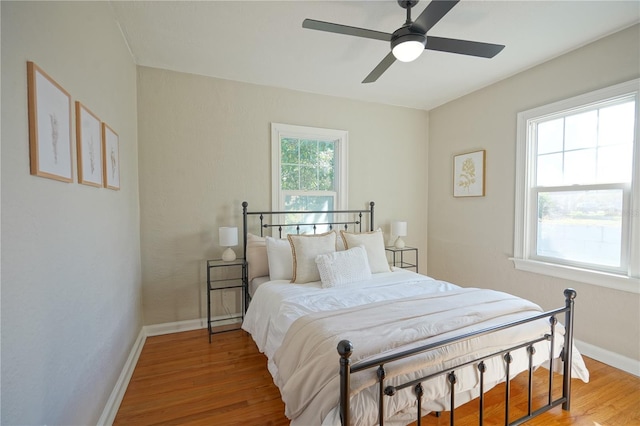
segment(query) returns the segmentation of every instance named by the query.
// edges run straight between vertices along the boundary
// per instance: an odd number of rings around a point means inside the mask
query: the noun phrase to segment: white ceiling
[[[427,50],[413,63],[395,62],[376,83],[364,84],[360,83],[390,50],[386,42],[317,31],[302,28],[302,20],[309,18],[391,33],[404,23],[406,16],[395,0],[373,1],[237,1],[112,1],[111,5],[137,64],[146,66],[295,90],[428,110],[622,29],[640,21],[640,0],[608,1],[503,1],[463,0],[429,31],[430,35],[503,44],[507,47],[492,60]],[[428,5],[428,0],[423,0],[413,10],[414,18]]]

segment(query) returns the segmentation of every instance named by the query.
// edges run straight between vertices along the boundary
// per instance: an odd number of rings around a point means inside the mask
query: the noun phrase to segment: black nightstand
[[[210,260],[207,261],[207,324],[210,344],[212,334],[235,330],[239,328],[223,327],[230,324],[237,323],[241,325],[244,318],[245,308],[245,299],[246,289],[244,278],[246,275],[246,263],[243,258],[239,258],[233,261],[224,261],[220,259]],[[234,310],[214,319],[211,318],[211,297],[213,292],[219,292],[221,296],[223,308]],[[240,299],[240,312],[235,312],[238,298]],[[214,330],[214,324],[219,322],[225,322],[219,325],[220,330]],[[227,300],[227,294],[232,296]],[[230,308],[230,304],[235,305]]]
[[[384,248],[390,254],[391,260],[390,262],[391,266],[407,269],[414,269],[417,274],[418,270],[418,249],[414,247],[397,248],[393,246]],[[404,259],[406,254],[408,254],[409,258],[408,260]]]

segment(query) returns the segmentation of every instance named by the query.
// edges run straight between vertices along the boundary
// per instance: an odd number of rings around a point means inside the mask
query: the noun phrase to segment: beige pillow
[[[382,232],[379,228],[377,231],[362,233],[352,233],[344,231],[341,231],[341,235],[344,241],[346,249],[361,246],[365,247],[370,268],[372,273],[391,272],[386,255],[384,241],[384,237]]]
[[[315,260],[318,255],[336,252],[336,233],[332,231],[323,234],[311,235],[287,235],[291,246],[293,258],[293,276],[291,282],[299,284],[317,281],[320,281],[320,275]]]
[[[248,233],[247,236],[247,244],[246,253],[248,268],[248,278],[250,283],[255,277],[268,276],[269,274],[269,270],[265,238]]]

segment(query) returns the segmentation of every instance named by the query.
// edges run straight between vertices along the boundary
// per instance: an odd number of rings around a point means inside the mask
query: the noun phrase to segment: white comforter
[[[370,343],[377,340],[386,342],[386,350],[406,349],[405,344],[419,344],[426,339],[439,340],[462,332],[533,315],[541,310],[537,305],[504,293],[473,289],[466,289],[404,270],[377,274],[369,281],[345,287],[323,289],[319,283],[297,285],[284,281],[274,281],[261,285],[255,293],[242,327],[252,335],[259,349],[267,355],[269,370],[280,390],[286,405],[286,413],[294,425],[339,424],[337,367],[339,358],[335,349],[338,341],[346,337],[354,343],[353,363],[367,358],[365,354],[377,351]],[[352,376],[352,424],[376,424],[376,390],[373,384],[375,371]],[[459,354],[447,354],[447,359],[459,359],[466,354],[501,346],[506,342],[515,342],[540,332],[529,327],[528,331],[508,332],[459,345]],[[416,400],[408,390],[386,399],[390,416],[386,424],[405,424],[412,420],[411,409]],[[443,378],[430,382],[425,395],[424,411],[447,409],[448,386]],[[471,367],[458,372],[458,383],[464,390],[457,395],[457,402],[462,403],[477,396],[478,373]],[[390,327],[379,325],[388,321],[377,313],[389,311],[388,301],[402,298],[405,306],[392,316],[405,315],[401,322]],[[487,389],[502,380],[505,371],[500,360],[494,360],[485,377]],[[324,326],[330,334],[310,338],[309,330],[327,312],[332,312]],[[588,372],[578,352],[574,349],[574,375],[588,381]],[[432,318],[417,320],[415,310],[421,306],[431,305]],[[393,375],[416,377],[409,372],[415,365],[406,364],[388,376],[393,384]],[[536,353],[536,364],[542,363],[548,355],[548,343],[542,342]],[[517,357],[511,369],[514,374],[526,368],[526,357]],[[559,326],[555,354],[559,355],[563,330]],[[423,372],[442,366],[442,360],[422,367]],[[548,321],[539,322],[543,333],[549,330]],[[504,304],[497,312],[491,306],[499,301]],[[308,351],[309,345],[316,345],[318,350]],[[319,369],[309,369],[310,364],[317,365]],[[371,304],[378,305],[378,309],[370,309]]]

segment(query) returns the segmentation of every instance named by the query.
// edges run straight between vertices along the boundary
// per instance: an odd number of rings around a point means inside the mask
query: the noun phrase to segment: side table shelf
[[[414,247],[397,248],[393,246],[384,248],[390,255],[390,265],[396,267],[407,269],[414,269],[417,274],[418,270],[418,249]],[[407,253],[408,255],[408,259],[404,258]]]
[[[238,329],[238,327],[222,327],[231,324],[238,323],[241,325],[244,318],[245,308],[245,288],[244,277],[246,277],[246,263],[244,259],[240,258],[233,261],[224,261],[220,259],[208,260],[207,263],[207,324],[209,339],[209,343],[211,343],[211,336],[214,334]],[[212,294],[220,293],[221,304],[227,312],[223,315],[212,319]],[[236,312],[236,306],[238,297],[240,301],[240,311]],[[225,298],[227,293],[233,295],[229,299]],[[229,307],[230,302],[233,302],[233,307]],[[218,331],[215,327],[221,327]]]

